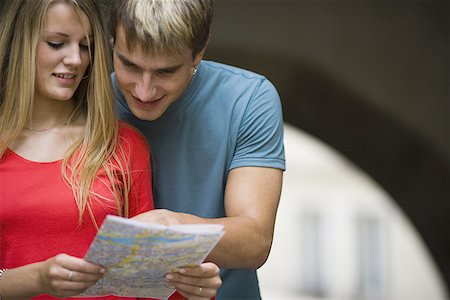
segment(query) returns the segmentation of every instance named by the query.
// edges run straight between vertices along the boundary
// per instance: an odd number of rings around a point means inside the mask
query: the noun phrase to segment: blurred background
[[[450,63],[450,5],[448,1],[421,0],[215,0],[215,16],[210,44],[205,58],[243,67],[265,75],[277,86],[282,101],[285,123],[285,140],[287,164],[272,251],[266,264],[258,270],[263,300],[293,299],[366,300],[449,300],[450,272]]]
[[[439,300],[449,299],[450,267],[450,100],[449,53],[450,9],[448,1],[422,0],[383,1],[379,0],[215,0],[215,16],[210,44],[205,58],[239,66],[264,74],[275,84],[281,96],[285,121],[285,139],[287,166],[271,255],[259,272],[263,299],[322,299]]]

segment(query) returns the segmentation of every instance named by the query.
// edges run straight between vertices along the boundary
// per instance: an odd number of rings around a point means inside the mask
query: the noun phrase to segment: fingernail
[[[177,271],[180,273],[185,274],[186,272],[187,271],[183,268],[181,268]]]
[[[102,274],[103,274],[107,271],[103,268],[102,268],[98,271]]]
[[[166,280],[173,280],[174,278],[174,276],[170,274],[167,274],[165,277]]]

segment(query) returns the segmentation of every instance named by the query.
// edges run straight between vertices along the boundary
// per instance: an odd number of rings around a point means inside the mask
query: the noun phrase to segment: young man
[[[113,55],[115,72],[112,77],[122,119],[137,127],[146,137],[150,145],[154,161],[154,196],[157,209],[140,216],[142,220],[163,224],[186,223],[219,223],[224,225],[227,233],[207,259],[220,265],[223,284],[217,299],[260,299],[256,270],[267,260],[273,237],[274,224],[281,191],[283,171],[285,167],[283,139],[283,124],[280,100],[276,88],[264,77],[248,71],[202,59],[209,39],[213,10],[212,0],[179,0],[175,1],[153,0],[114,0],[112,17]]]

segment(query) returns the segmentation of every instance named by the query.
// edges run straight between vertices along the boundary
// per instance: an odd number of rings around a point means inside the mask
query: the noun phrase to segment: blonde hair
[[[67,151],[62,164],[62,175],[73,191],[79,211],[79,222],[81,223],[86,210],[97,227],[90,205],[91,198],[101,201],[111,201],[95,194],[91,190],[100,170],[104,171],[113,189],[114,201],[119,215],[128,216],[128,195],[130,184],[125,154],[118,141],[118,123],[114,110],[112,87],[110,79],[111,61],[104,24],[101,18],[102,10],[98,0],[5,0],[0,23],[0,159],[4,154],[7,148],[20,132],[31,117],[35,89],[36,69],[35,61],[37,44],[45,24],[48,7],[58,1],[71,5],[80,16],[84,13],[90,21],[95,44],[91,49],[91,61],[88,78],[81,82],[74,96],[75,108],[70,120],[81,114],[86,114],[86,122],[83,134]],[[117,186],[116,182],[119,177],[123,185]]]
[[[194,57],[206,47],[210,34],[210,30],[213,14],[213,4],[212,0],[114,0],[113,4],[110,29],[113,37],[115,37],[118,26],[123,26],[127,39],[127,48],[132,49],[137,45],[141,46],[146,51],[150,50],[154,53],[161,54],[171,54],[179,52],[182,46],[186,46],[192,50],[192,56]]]

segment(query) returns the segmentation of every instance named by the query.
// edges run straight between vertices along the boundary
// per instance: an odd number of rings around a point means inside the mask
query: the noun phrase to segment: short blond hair
[[[114,38],[118,27],[121,25],[127,38],[127,48],[132,49],[137,45],[148,51],[159,54],[169,54],[179,52],[182,47],[186,46],[192,50],[193,58],[206,47],[209,37],[211,24],[213,16],[213,4],[212,0],[115,0],[112,7],[111,24],[111,32]]]

